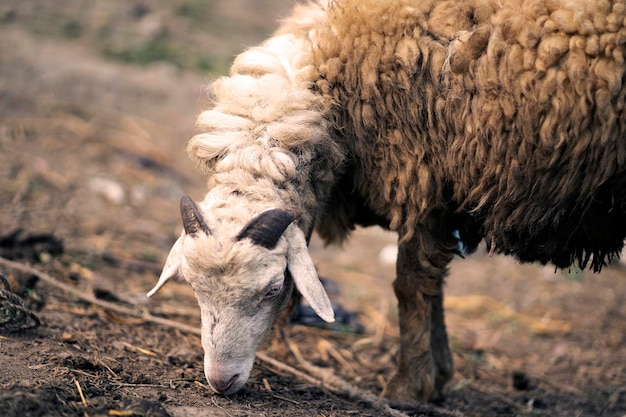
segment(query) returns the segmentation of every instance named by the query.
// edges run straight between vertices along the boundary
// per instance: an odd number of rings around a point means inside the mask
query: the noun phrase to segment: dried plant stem
[[[193,334],[200,335],[200,329],[177,322],[152,315],[146,311],[142,311],[99,299],[91,294],[81,292],[76,288],[61,282],[48,274],[38,270],[30,266],[0,257],[0,264],[4,265],[10,268],[34,275],[43,281],[52,286],[83,301],[118,313],[140,318],[145,321],[176,328],[184,332]]]
[[[300,365],[310,374],[316,378],[322,383],[321,387],[326,388],[337,394],[342,394],[366,403],[372,407],[391,416],[407,416],[407,414],[392,408],[387,401],[379,397],[368,391],[362,390],[339,377],[332,372],[332,370],[318,367],[312,364],[304,358],[296,344],[291,342],[283,332],[283,336],[286,344]],[[462,417],[465,415],[456,411],[451,411],[429,404],[414,405],[414,409],[424,413],[435,413],[435,415],[445,417]]]
[[[262,352],[258,352],[256,356],[258,360],[276,371],[281,371],[292,375],[300,380],[339,395],[345,395],[351,398],[368,404],[375,409],[391,417],[407,417],[408,415],[398,410],[391,408],[387,401],[371,393],[360,389],[337,376],[332,371],[314,366],[301,355],[296,345],[285,338],[287,344],[299,363],[307,371],[304,372],[268,356]],[[145,321],[177,329],[183,332],[198,335],[202,334],[200,329],[171,320],[154,316],[146,311],[141,311],[98,299],[92,295],[81,292],[76,288],[61,282],[50,275],[30,266],[0,257],[0,264],[16,270],[34,275],[50,285],[85,302],[119,313],[140,318]],[[415,407],[419,410],[447,417],[463,417],[462,413],[450,411],[428,404]]]
[[[88,407],[88,404],[84,395],[81,387],[79,383],[76,379],[74,379],[74,383],[76,387],[78,392],[81,399],[81,401],[84,407]]]

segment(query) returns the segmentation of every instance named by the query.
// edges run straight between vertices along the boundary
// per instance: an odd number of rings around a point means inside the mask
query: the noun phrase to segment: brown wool
[[[267,194],[296,204],[301,194],[316,218],[324,218],[318,230],[329,241],[344,239],[354,226],[352,200],[365,202],[370,210],[389,221],[390,227],[408,236],[418,230],[436,240],[441,232],[439,224],[450,216],[470,215],[497,250],[516,253],[522,249],[521,239],[541,241],[570,233],[561,225],[596,223],[586,216],[597,204],[624,204],[625,194],[610,188],[623,182],[626,147],[623,81],[626,8],[623,1],[512,0],[505,2],[490,0],[419,1],[335,0],[328,6],[321,4],[300,5],[269,41],[238,56],[229,76],[214,84],[215,107],[199,117],[200,134],[190,144],[189,151],[208,175],[239,167],[253,174],[242,188],[255,186],[258,176],[266,175],[277,190]],[[581,243],[546,256],[561,264],[589,250],[601,257],[617,249]],[[343,196],[342,204],[334,204],[335,192]],[[245,148],[245,156],[226,157]],[[309,184],[311,178],[321,179],[321,184]]]

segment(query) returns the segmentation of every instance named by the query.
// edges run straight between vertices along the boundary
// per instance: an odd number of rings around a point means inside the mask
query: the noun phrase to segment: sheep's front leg
[[[443,277],[439,283],[439,293],[432,297],[431,306],[431,350],[433,357],[435,368],[435,391],[430,395],[430,400],[439,400],[444,398],[446,385],[452,378],[453,374],[453,361],[448,339],[444,318],[443,297]]]
[[[414,239],[400,245],[397,266],[397,277],[394,283],[394,289],[399,305],[400,346],[398,370],[386,386],[383,396],[395,402],[404,403],[426,402],[441,397],[443,393],[443,387],[452,374],[452,362],[443,320],[443,312],[441,288],[447,265],[452,255],[446,254],[428,258],[420,249],[417,243],[418,238]]]

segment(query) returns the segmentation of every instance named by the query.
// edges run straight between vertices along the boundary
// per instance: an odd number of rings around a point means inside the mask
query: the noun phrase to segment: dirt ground
[[[195,115],[206,105],[204,89],[208,80],[224,71],[235,53],[265,37],[292,2],[250,1],[211,2],[202,0],[89,2],[78,0],[2,0],[0,14],[0,273],[7,277],[13,293],[24,299],[22,305],[0,283],[0,410],[1,416],[378,416],[386,413],[360,394],[380,394],[395,365],[397,350],[397,313],[392,292],[394,235],[377,229],[359,230],[344,248],[324,248],[316,238],[310,248],[321,275],[337,284],[331,298],[351,314],[351,322],[328,330],[296,324],[284,328],[291,350],[282,338],[269,339],[261,353],[308,375],[293,351],[360,390],[356,396],[323,387],[260,359],[243,391],[228,397],[211,394],[204,381],[200,340],[195,333],[146,319],[146,313],[199,328],[199,315],[191,289],[181,283],[170,284],[151,300],[144,296],[156,280],[169,249],[181,230],[177,205],[182,194],[203,197],[204,181],[185,155],[186,141],[193,135]],[[397,411],[394,415],[469,416],[626,417],[626,266],[619,262],[598,273],[517,264],[513,259],[480,253],[452,262],[446,289],[446,312],[456,370],[447,401],[434,406]],[[7,260],[45,272],[65,289],[8,264]]]

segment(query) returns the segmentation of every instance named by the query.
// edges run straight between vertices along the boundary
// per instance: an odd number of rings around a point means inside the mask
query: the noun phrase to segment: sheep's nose
[[[208,381],[211,387],[217,392],[221,394],[227,393],[233,385],[238,378],[240,374],[236,374],[230,377],[219,375],[209,377]]]

